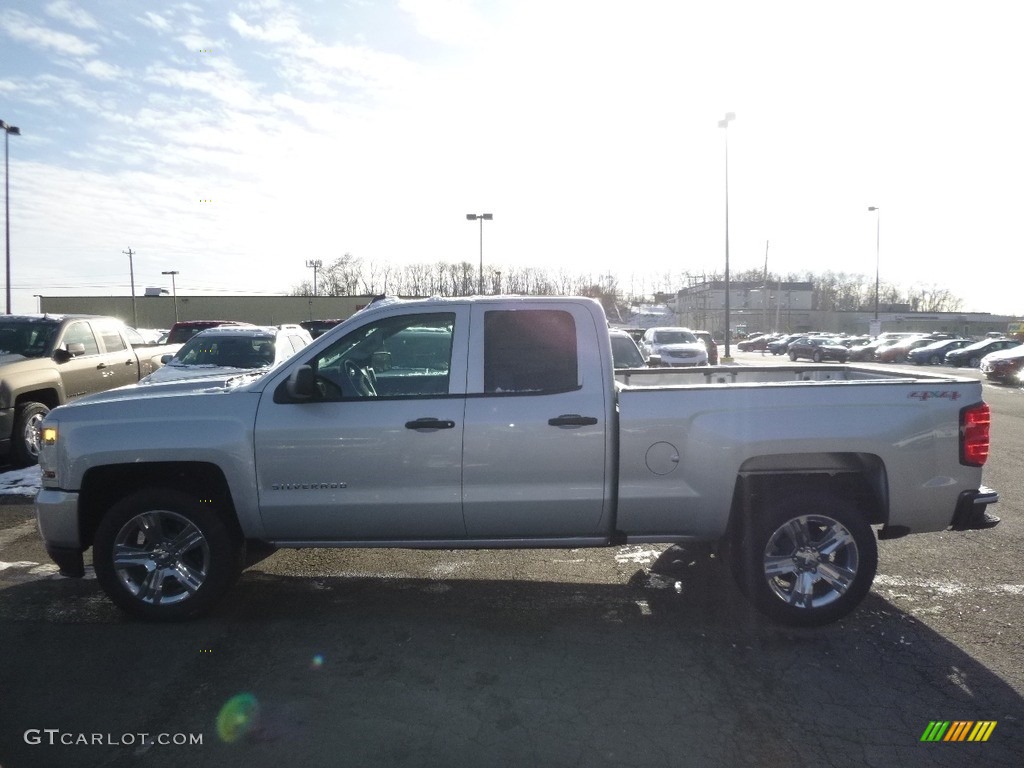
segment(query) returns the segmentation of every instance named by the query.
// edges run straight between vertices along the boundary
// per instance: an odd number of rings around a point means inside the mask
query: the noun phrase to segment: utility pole
[[[136,302],[133,265],[133,256],[134,254],[131,248],[126,251],[121,252],[129,257],[130,269],[131,291],[133,314],[133,327],[137,328],[138,324]]]

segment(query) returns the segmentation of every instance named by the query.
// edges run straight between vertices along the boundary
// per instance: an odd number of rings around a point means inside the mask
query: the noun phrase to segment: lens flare
[[[244,693],[235,696],[228,700],[221,709],[217,717],[216,725],[218,734],[222,741],[232,743],[241,739],[253,730],[257,724],[259,709],[257,700],[252,694]]]
[[[317,654],[313,656],[310,666],[311,669],[315,670],[319,669],[323,666],[324,658],[321,654]]]

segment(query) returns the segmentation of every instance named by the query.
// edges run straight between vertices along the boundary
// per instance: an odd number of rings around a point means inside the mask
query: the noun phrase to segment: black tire
[[[15,415],[14,424],[11,437],[10,458],[12,465],[19,467],[27,467],[37,464],[41,447],[41,437],[40,428],[43,420],[50,410],[46,405],[36,402],[27,402],[18,406]]]
[[[227,525],[212,503],[203,503],[193,495],[172,489],[155,488],[135,492],[115,503],[99,523],[94,540],[94,565],[98,582],[114,603],[131,616],[156,621],[178,621],[197,617],[208,612],[223,598],[239,574],[244,562],[244,546]]]
[[[730,549],[734,574],[741,589],[760,612],[776,621],[793,626],[819,626],[835,621],[855,609],[870,590],[877,568],[877,545],[874,533],[863,512],[850,502],[826,493],[805,492],[773,502],[755,513]]]
[[[942,358],[937,354],[933,354],[929,359],[929,364],[933,366],[940,365],[942,364]]]
[[[789,354],[790,360],[795,363],[798,359],[798,355],[794,352],[790,352]]]
[[[823,356],[820,351],[815,351],[812,356],[813,363],[822,363]]]

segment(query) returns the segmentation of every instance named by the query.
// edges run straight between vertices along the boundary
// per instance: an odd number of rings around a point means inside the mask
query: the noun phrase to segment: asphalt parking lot
[[[871,594],[855,614],[829,627],[797,631],[766,622],[739,596],[724,565],[707,550],[633,546],[596,550],[433,552],[390,550],[281,551],[246,572],[223,608],[207,619],[171,627],[127,621],[102,595],[94,579],[68,580],[55,575],[32,527],[31,508],[24,503],[0,505],[0,620],[5,648],[0,668],[0,766],[244,765],[547,766],[753,765],[906,766],[1019,765],[1024,751],[1024,639],[1019,555],[1024,544],[1019,461],[1024,445],[1024,392],[985,385],[986,398],[994,408],[993,449],[985,480],[1000,491],[1002,524],[991,531],[931,534],[880,543],[880,571]],[[984,743],[921,741],[922,737],[934,721],[996,723]]]

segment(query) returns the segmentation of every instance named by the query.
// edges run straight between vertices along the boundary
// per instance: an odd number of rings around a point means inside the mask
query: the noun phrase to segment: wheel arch
[[[143,489],[164,487],[187,492],[211,503],[237,540],[241,541],[244,537],[225,475],[217,465],[206,462],[142,462],[133,464],[100,466],[88,470],[83,478],[80,494],[80,540],[84,548],[92,545],[96,529],[107,510],[120,499]]]
[[[887,474],[882,459],[873,453],[801,453],[768,455],[749,458],[741,465],[736,478],[727,531],[727,536],[740,532],[746,522],[768,503],[788,495],[810,491],[821,492],[851,501],[866,514],[870,525],[880,525],[889,522],[889,500]]]

